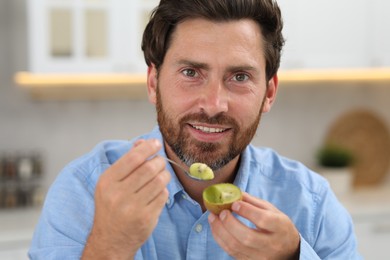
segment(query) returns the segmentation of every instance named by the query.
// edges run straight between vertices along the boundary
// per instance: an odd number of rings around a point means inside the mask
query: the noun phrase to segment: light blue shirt
[[[242,154],[240,167],[234,183],[243,190],[254,196],[268,201],[291,218],[301,235],[300,259],[361,259],[357,252],[356,243],[351,217],[334,195],[325,179],[311,171],[300,163],[284,158],[267,148],[259,148],[249,145]],[[94,213],[94,191],[100,175],[114,162],[130,149],[135,140],[131,141],[107,141],[96,146],[91,152],[67,165],[50,188],[45,201],[40,219],[35,231],[29,253],[30,259],[79,259],[84,248],[93,223]],[[173,177],[168,185],[169,198],[161,214],[157,226],[149,238],[136,254],[136,259],[155,260],[153,259],[168,260],[184,259],[193,260],[218,259],[232,259],[219,246],[213,238],[207,219],[208,212],[203,213],[199,204],[189,197],[176,177],[171,166],[166,164]],[[144,139],[154,138],[163,139],[157,126],[152,132],[140,137]],[[240,219],[248,225],[252,226],[246,219]],[[165,156],[165,151],[161,149],[160,154]]]

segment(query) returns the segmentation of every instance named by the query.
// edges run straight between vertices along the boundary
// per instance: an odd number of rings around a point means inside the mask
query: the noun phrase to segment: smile
[[[217,128],[201,126],[197,126],[191,125],[192,127],[205,133],[220,133],[225,131],[227,129],[221,128]]]

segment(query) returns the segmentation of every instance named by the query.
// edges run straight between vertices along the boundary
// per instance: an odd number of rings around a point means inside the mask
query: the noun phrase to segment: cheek
[[[191,98],[176,90],[170,90],[165,93],[161,93],[161,100],[164,112],[164,113],[168,114],[169,118],[172,120],[178,121],[181,118],[189,113],[194,112],[193,109],[195,107],[194,103]]]
[[[231,109],[239,122],[246,122],[248,125],[248,121],[252,121],[257,118],[260,113],[261,113],[263,100],[259,98],[255,98],[257,99],[241,99],[232,106],[231,105]]]
[[[196,111],[197,105],[197,101],[199,97],[199,93],[195,91],[190,89],[186,89],[180,86],[180,84],[174,84],[167,86],[169,85],[163,86],[166,88],[161,90],[161,95],[162,103],[166,111],[177,115],[178,116],[185,114],[199,112]]]

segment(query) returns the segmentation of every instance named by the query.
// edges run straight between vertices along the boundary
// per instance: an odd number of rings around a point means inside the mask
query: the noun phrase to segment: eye
[[[238,73],[234,75],[233,80],[240,82],[243,82],[248,80],[249,78],[249,76],[247,74],[243,73]]]
[[[182,74],[183,74],[187,77],[197,77],[198,75],[198,73],[193,69],[184,69],[183,71],[182,69]]]

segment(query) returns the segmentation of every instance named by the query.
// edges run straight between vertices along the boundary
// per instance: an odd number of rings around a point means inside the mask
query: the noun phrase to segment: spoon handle
[[[191,177],[192,177],[190,174],[185,168],[174,161],[170,159],[166,158],[165,158],[168,162],[177,166],[181,169],[188,175]]]

